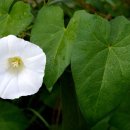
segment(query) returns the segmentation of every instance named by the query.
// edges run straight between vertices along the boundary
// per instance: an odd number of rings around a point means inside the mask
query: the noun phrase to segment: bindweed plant
[[[58,0],[5,0],[0,0],[0,64],[0,112],[0,130],[84,130],[130,130],[130,55],[130,20],[129,22],[130,12],[129,1],[125,0]]]

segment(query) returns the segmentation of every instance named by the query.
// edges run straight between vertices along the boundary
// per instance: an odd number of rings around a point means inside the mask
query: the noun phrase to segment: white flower
[[[21,96],[31,95],[37,92],[42,85],[44,74],[45,67],[46,61],[46,56],[44,52],[43,52],[41,48],[34,44],[24,40],[12,35],[10,35],[6,37],[0,39],[0,97],[4,99],[13,99],[18,98]]]

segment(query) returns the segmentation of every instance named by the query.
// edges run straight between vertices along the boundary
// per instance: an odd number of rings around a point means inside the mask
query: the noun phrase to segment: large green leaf
[[[0,104],[0,130],[25,130],[25,128],[26,128],[28,124],[26,118],[24,116],[22,111],[18,108],[10,103],[4,102],[1,101]]]
[[[73,34],[72,34],[74,26],[68,26],[66,30],[64,27],[63,12],[61,8],[56,6],[44,6],[39,12],[38,16],[35,22],[34,26],[32,30],[31,37],[31,41],[41,46],[45,52],[47,56],[47,63],[45,75],[45,79],[44,80],[46,85],[49,90],[52,89],[52,88],[54,84],[61,75],[70,62],[71,45],[71,41],[73,38]]]
[[[0,3],[0,37],[10,34],[12,34],[16,35],[20,33],[21,32],[26,29],[26,28],[31,22],[33,17],[30,10],[30,6],[29,5],[22,2],[16,2],[13,6],[12,3],[13,5],[13,0],[1,0]]]
[[[98,16],[89,14],[84,11],[78,11],[74,16],[75,21],[78,23],[77,33],[77,37],[75,41],[75,46],[73,50],[72,63],[72,71],[76,87],[76,90],[81,110],[86,119],[92,122],[95,122],[103,117],[117,107],[126,91],[129,85],[130,73],[130,22],[123,17],[118,17],[110,22]]]

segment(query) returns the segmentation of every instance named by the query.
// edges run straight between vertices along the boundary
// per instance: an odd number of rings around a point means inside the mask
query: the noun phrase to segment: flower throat
[[[13,57],[8,59],[9,67],[12,69],[21,69],[23,66],[23,62],[21,58],[19,57]]]

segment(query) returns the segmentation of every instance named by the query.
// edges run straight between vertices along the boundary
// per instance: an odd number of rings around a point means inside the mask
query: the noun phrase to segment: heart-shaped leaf
[[[75,41],[75,46],[73,50],[72,63],[72,71],[76,87],[77,96],[78,98],[81,110],[86,119],[92,122],[95,122],[100,119],[106,115],[114,109],[115,109],[120,102],[128,88],[129,84],[130,76],[130,22],[123,17],[118,17],[110,22],[98,16],[89,14],[84,11],[78,11],[74,16],[75,21],[79,24],[76,33],[77,37]]]
[[[49,90],[51,90],[54,84],[64,71],[67,66],[69,65],[70,61],[71,48],[73,36],[73,30],[74,26],[68,26],[65,30],[63,16],[63,11],[60,7],[54,6],[44,6],[39,12],[38,16],[35,22],[34,26],[32,30],[31,37],[31,41],[37,44],[42,47],[45,52],[47,56],[47,63],[45,75],[45,79],[44,80],[46,85]]]

